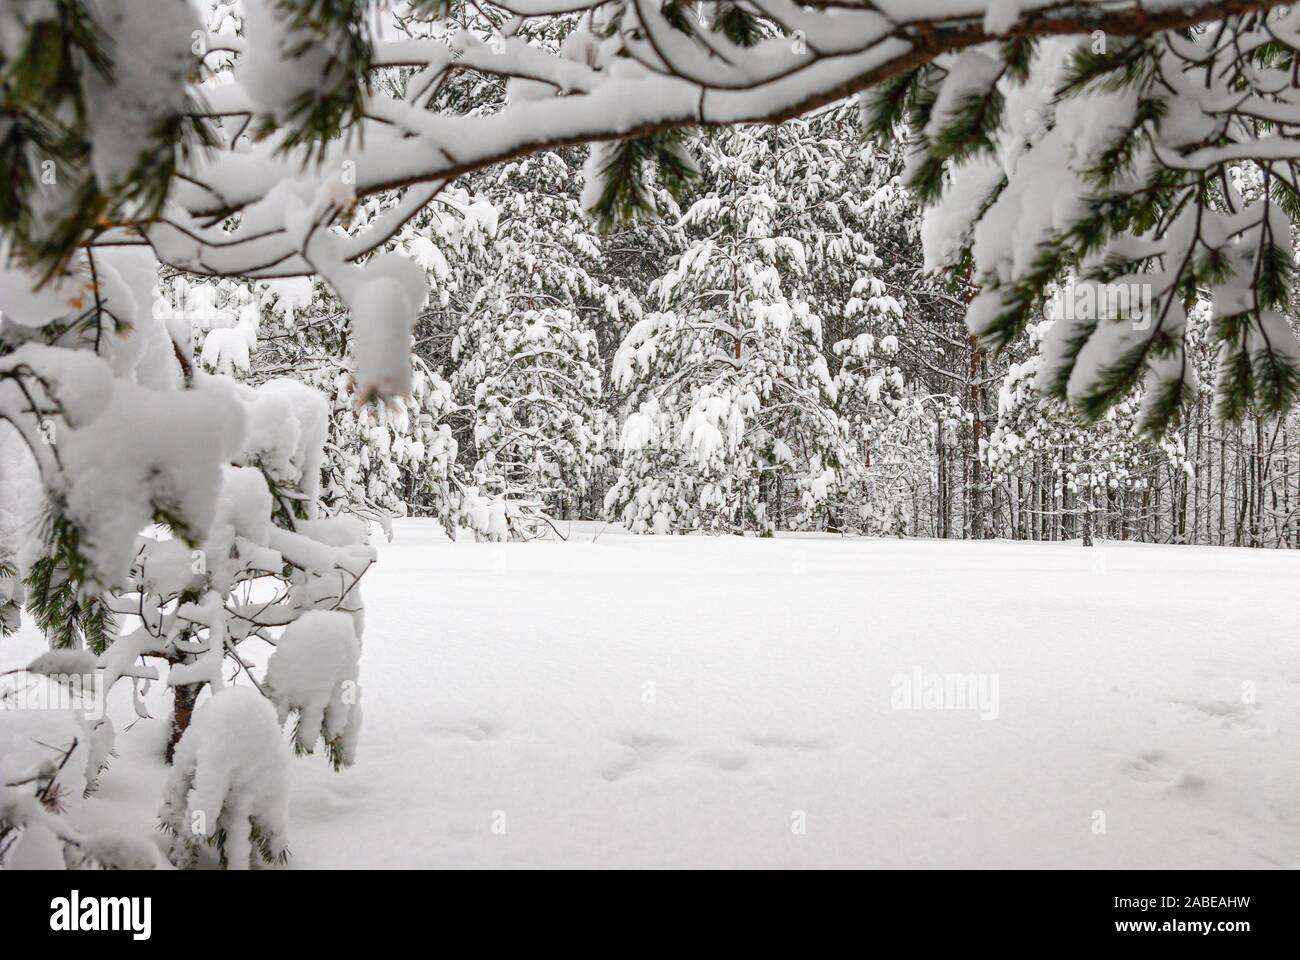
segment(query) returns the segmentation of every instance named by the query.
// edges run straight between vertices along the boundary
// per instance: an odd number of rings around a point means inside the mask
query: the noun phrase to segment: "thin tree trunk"
[[[178,685],[173,688],[173,701],[171,721],[168,739],[165,750],[165,760],[168,765],[172,764],[176,747],[190,723],[195,705],[203,683]]]

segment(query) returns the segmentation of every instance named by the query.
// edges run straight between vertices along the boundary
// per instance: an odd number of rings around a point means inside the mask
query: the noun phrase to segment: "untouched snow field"
[[[602,524],[560,524],[569,541],[520,544],[448,543],[431,521],[400,521],[363,586],[368,611],[361,676],[365,717],[357,765],[335,774],[319,755],[295,760],[289,837],[295,867],[594,865],[965,867],[1296,867],[1300,859],[1300,557],[1288,553],[1195,547],[855,540],[630,537]],[[157,686],[148,698],[156,718],[130,728],[128,700],[115,703],[119,753],[95,798],[73,805],[73,822],[151,833],[165,770],[157,758],[167,714]],[[940,701],[944,709],[908,709],[905,698],[948,675],[972,676],[983,702]],[[0,670],[26,662],[42,645],[31,626],[0,646]]]

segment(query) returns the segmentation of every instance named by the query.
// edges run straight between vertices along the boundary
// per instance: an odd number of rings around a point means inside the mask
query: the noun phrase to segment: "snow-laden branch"
[[[579,10],[598,17],[617,6],[623,13],[607,37],[583,30],[571,35],[557,54],[518,35],[485,41],[463,29],[449,40],[406,38],[375,43],[373,69],[413,68],[419,73],[404,99],[375,88],[367,101],[365,117],[342,137],[320,147],[309,165],[302,149],[286,149],[282,131],[253,144],[228,138],[225,148],[195,156],[178,177],[168,213],[141,232],[165,262],[196,273],[269,277],[315,272],[303,253],[303,236],[326,225],[355,197],[412,187],[400,208],[339,254],[353,260],[373,250],[445,184],[466,173],[538,151],[576,144],[642,137],[683,127],[781,121],[830,104],[951,53],[992,42],[1062,35],[1145,36],[1229,17],[1249,16],[1278,5],[1274,0],[1088,2],[895,0],[803,6],[787,0],[754,0],[740,5],[752,15],[778,25],[786,33],[744,48],[713,31],[675,28],[658,4],[634,0],[630,4],[498,3],[491,6],[526,19]],[[274,37],[251,35],[220,46],[237,53],[234,69],[197,90],[198,114],[231,119],[242,113],[265,119],[266,92],[249,88],[247,61],[254,64],[253,79],[265,76],[265,58],[278,55]],[[419,97],[459,71],[540,84],[551,96],[515,100],[492,114],[434,112]],[[1248,142],[1234,151],[1219,148],[1183,158],[1182,163],[1210,165],[1259,151]],[[1284,140],[1267,148],[1275,159],[1295,156]],[[101,243],[128,242],[120,229],[102,235]],[[233,213],[243,218],[233,231],[222,226]],[[1262,116],[1276,115],[1278,106],[1256,105]]]

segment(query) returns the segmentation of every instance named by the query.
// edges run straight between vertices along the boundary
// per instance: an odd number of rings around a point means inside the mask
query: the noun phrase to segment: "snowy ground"
[[[497,545],[447,542],[425,521],[404,521],[364,584],[368,618],[362,667],[365,721],[357,766],[336,774],[318,757],[295,760],[290,841],[298,867],[481,865],[820,865],[987,867],[1265,867],[1300,864],[1300,558],[1288,553],[1189,547],[849,540],[630,537],[592,524],[574,525],[568,542]],[[74,807],[73,818],[150,832],[165,770],[155,758],[164,722],[156,719],[119,733],[120,753],[96,797]],[[896,677],[920,673],[974,675],[998,696],[983,709],[900,709]],[[30,629],[0,645],[0,670],[24,662],[41,644]]]

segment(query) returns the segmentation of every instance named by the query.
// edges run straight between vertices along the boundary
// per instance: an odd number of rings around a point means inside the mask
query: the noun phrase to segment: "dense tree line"
[[[411,223],[394,246],[425,266],[434,295],[414,327],[417,390],[408,403],[358,404],[347,388],[348,316],[322,284],[299,296],[314,320],[297,333],[271,332],[257,341],[250,377],[291,372],[336,392],[337,439],[331,446],[338,506],[370,515],[427,514],[492,537],[537,535],[551,518],[610,519],[644,532],[764,532],[799,529],[938,538],[1105,539],[1254,546],[1300,545],[1300,426],[1294,416],[1245,415],[1240,424],[1224,425],[1213,413],[1215,363],[1204,310],[1192,312],[1190,340],[1201,384],[1182,418],[1158,439],[1139,431],[1140,387],[1092,424],[1035,387],[1039,350],[1061,297],[1047,296],[1026,335],[996,353],[981,346],[964,325],[974,283],[927,268],[919,209],[904,183],[901,150],[863,137],[856,108],[843,104],[802,121],[695,135],[684,144],[698,166],[676,197],[658,183],[648,193],[655,214],[603,234],[584,204],[585,147],[547,154],[469,177],[433,212]],[[480,101],[505,90],[480,89]]]

